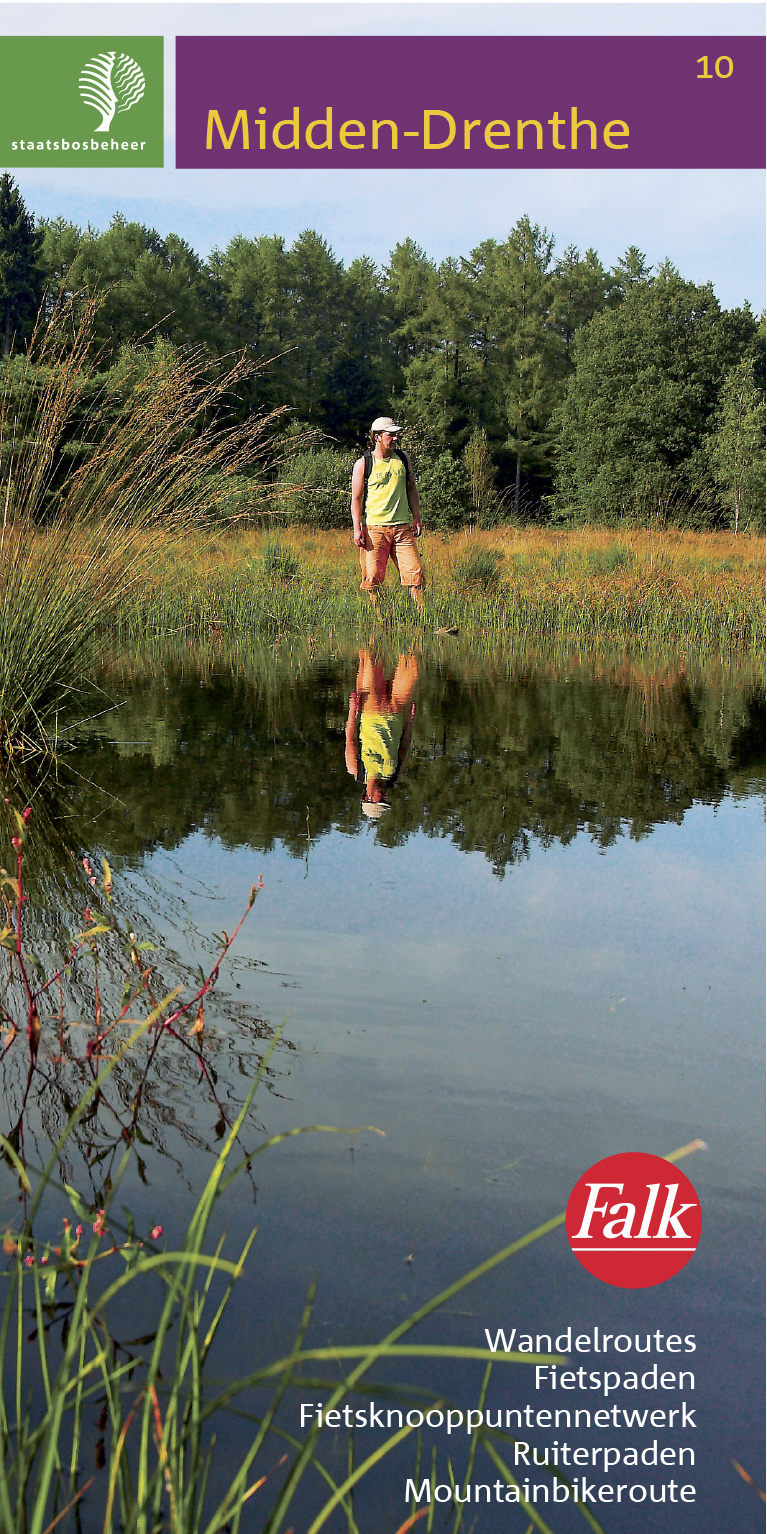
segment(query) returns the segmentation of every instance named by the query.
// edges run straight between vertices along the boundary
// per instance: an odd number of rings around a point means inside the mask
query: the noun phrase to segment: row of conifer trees
[[[659,520],[701,525],[764,526],[764,326],[747,307],[723,310],[711,286],[687,282],[668,261],[653,269],[636,246],[608,271],[594,250],[556,252],[554,237],[525,216],[503,241],[487,240],[463,258],[435,262],[409,238],[397,246],[382,269],[364,255],[344,266],[319,234],[307,230],[290,245],[279,235],[238,236],[204,260],[177,234],[165,236],[116,214],[107,230],[81,229],[63,219],[35,221],[11,176],[0,177],[0,309],[4,353],[24,345],[41,303],[59,291],[105,294],[94,339],[104,368],[119,366],[121,346],[203,346],[213,358],[243,347],[270,361],[240,394],[239,411],[289,406],[295,426],[310,426],[330,439],[310,463],[301,456],[302,481],[334,495],[297,501],[321,520],[345,477],[349,453],[358,447],[373,416],[391,408],[403,416],[430,487],[434,516],[446,526],[533,516],[562,522]]]

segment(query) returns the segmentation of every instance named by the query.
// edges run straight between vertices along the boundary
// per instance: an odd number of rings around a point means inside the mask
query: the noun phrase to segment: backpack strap
[[[365,511],[367,499],[368,483],[372,471],[373,463],[373,454],[369,449],[364,454],[364,482],[362,504],[363,517]]]
[[[394,452],[403,464],[406,471],[406,478],[410,478],[410,472],[407,455],[405,453],[399,446],[394,448]]]

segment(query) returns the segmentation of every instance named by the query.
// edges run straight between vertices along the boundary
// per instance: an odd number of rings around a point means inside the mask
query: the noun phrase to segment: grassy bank
[[[765,635],[763,595],[764,540],[714,533],[584,530],[564,532],[509,528],[474,534],[427,534],[422,541],[427,580],[426,610],[420,614],[391,571],[375,611],[359,586],[359,566],[350,531],[314,532],[301,527],[264,531],[233,527],[215,532],[190,517],[154,517],[152,495],[140,516],[130,517],[119,507],[100,518],[62,513],[44,529],[23,518],[2,532],[0,551],[4,579],[0,586],[0,754],[7,756],[31,754],[57,734],[59,711],[69,707],[105,655],[121,650],[132,654],[149,644],[263,643],[295,638],[319,648],[370,639],[398,646],[421,642],[441,628],[457,629],[461,647],[504,648],[521,643],[559,643],[588,648],[621,645],[636,651],[649,647],[719,656],[761,654]],[[127,477],[125,493],[132,497],[140,491]]]
[[[319,638],[367,636],[372,621],[406,631],[457,625],[463,635],[498,642],[513,636],[685,643],[716,650],[750,649],[764,643],[763,575],[764,541],[717,533],[580,530],[575,533],[504,528],[488,533],[424,536],[423,549],[427,575],[427,612],[422,621],[391,571],[375,620],[368,600],[358,589],[357,561],[349,533],[295,528],[273,533],[238,530],[214,537],[193,533],[181,544],[169,540],[166,554],[120,606],[115,631],[124,642],[155,631],[195,636],[244,633],[272,640],[288,634]]]

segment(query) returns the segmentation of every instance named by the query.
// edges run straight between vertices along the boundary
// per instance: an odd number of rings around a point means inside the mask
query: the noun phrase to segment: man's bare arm
[[[422,533],[422,526],[420,514],[420,505],[417,487],[409,455],[405,452],[404,456],[406,461],[407,470],[406,489],[408,502],[412,516],[413,530],[417,537]]]
[[[364,476],[364,458],[360,457],[355,464],[352,479],[351,511],[354,534],[354,543],[363,548],[365,541],[365,529],[363,519],[363,505],[365,481]]]
[[[345,759],[347,770],[356,780],[358,769],[358,755],[357,742],[359,715],[361,707],[360,693],[351,693],[345,733]]]
[[[410,747],[413,731],[413,725],[417,707],[415,702],[412,702],[408,711],[408,715],[398,751],[398,760],[401,765]]]

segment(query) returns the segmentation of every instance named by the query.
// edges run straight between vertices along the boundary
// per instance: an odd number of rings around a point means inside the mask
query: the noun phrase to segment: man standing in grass
[[[374,605],[377,601],[377,591],[385,579],[387,563],[390,557],[399,571],[401,584],[408,588],[417,607],[423,607],[423,571],[415,540],[422,531],[418,493],[409,457],[398,444],[402,428],[389,417],[378,417],[371,426],[372,450],[358,459],[353,469],[351,506],[355,543],[359,549],[362,578],[361,589],[367,591]]]

